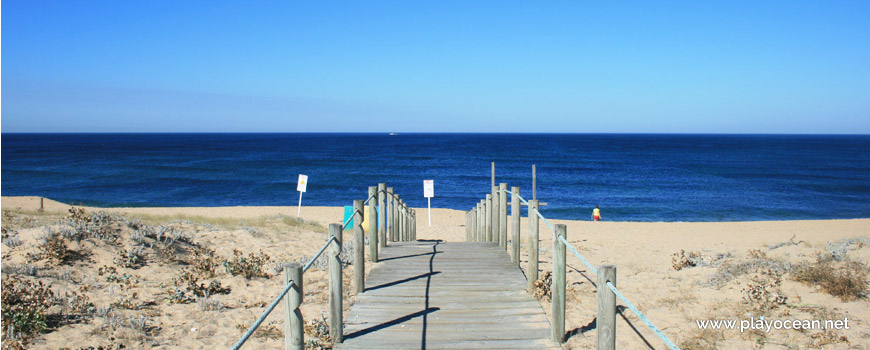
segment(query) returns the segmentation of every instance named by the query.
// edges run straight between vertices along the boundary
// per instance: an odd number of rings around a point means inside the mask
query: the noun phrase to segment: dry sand
[[[817,254],[836,249],[846,239],[870,239],[870,219],[836,220],[699,223],[643,223],[552,220],[553,224],[567,224],[567,237],[593,265],[617,265],[619,289],[676,343],[693,348],[747,349],[870,348],[870,305],[866,296],[846,301],[822,291],[820,287],[794,281],[790,273],[764,272],[768,269],[754,267],[815,262]],[[137,277],[139,284],[126,288],[95,274],[99,266],[112,265],[118,250],[133,247],[127,236],[118,247],[91,243],[70,243],[70,248],[92,252],[87,260],[51,267],[42,262],[33,263],[40,267],[39,279],[52,284],[56,292],[84,290],[96,307],[111,305],[135,293],[139,306],[132,309],[112,308],[121,317],[148,315],[149,331],[141,332],[124,326],[108,327],[105,317],[84,318],[82,322],[65,324],[35,338],[30,346],[40,349],[74,348],[121,343],[133,348],[225,348],[236,342],[244,326],[251,324],[280,290],[280,275],[250,279],[227,275],[220,267],[216,278],[232,290],[229,294],[212,296],[225,306],[222,311],[204,310],[198,303],[169,304],[167,290],[172,284],[181,266],[166,263],[161,266],[157,257],[147,255],[148,264],[138,269],[117,269]],[[99,210],[152,220],[183,220],[178,224],[195,242],[214,249],[218,257],[230,257],[234,248],[248,253],[262,250],[275,261],[290,261],[314,254],[326,238],[324,226],[342,220],[343,207],[302,207],[302,218],[320,225],[286,226],[281,219],[295,216],[297,207],[219,207],[215,208],[86,208],[90,212]],[[768,319],[848,318],[850,329],[834,331],[772,330],[768,332],[730,330],[701,332],[694,321],[705,319],[747,320],[763,314],[744,298],[753,277],[762,282],[766,290],[787,297],[787,302],[764,312]],[[26,253],[33,251],[45,224],[58,221],[70,206],[46,199],[46,213],[34,213],[40,202],[36,197],[2,197],[2,209],[13,215],[4,218],[3,227],[15,228],[23,245],[14,249],[3,246],[3,280],[10,277],[6,267],[27,264]],[[594,348],[595,276],[569,251],[567,329],[570,334],[565,348]],[[464,212],[447,209],[432,209],[432,228],[426,225],[426,208],[419,208],[417,239],[465,241]],[[665,348],[662,342],[627,309],[617,322],[617,347],[626,349]],[[305,319],[317,319],[326,309],[326,279],[324,271],[313,270],[305,275],[306,297],[303,308]],[[281,347],[281,312],[274,312],[264,325],[273,334],[252,338],[245,348]],[[545,223],[541,223],[541,276],[550,270],[552,236]],[[870,247],[864,243],[844,244],[850,262],[870,263]],[[673,257],[682,250],[700,253],[699,266],[674,270]],[[522,219],[522,267],[526,268],[528,221]],[[800,244],[775,247],[792,239]],[[549,313],[549,305],[545,298],[542,307]],[[772,285],[778,274],[782,285]],[[212,220],[215,224],[200,224]]]

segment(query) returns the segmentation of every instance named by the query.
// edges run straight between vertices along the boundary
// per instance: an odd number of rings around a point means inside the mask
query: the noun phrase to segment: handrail
[[[376,193],[372,195],[367,199],[364,201],[364,205],[367,205],[368,204],[371,199],[372,201],[372,199],[377,197],[377,191]]]
[[[651,329],[661,340],[663,340],[668,347],[673,350],[681,350],[675,344],[654,325],[619,291],[609,280],[606,284],[614,293],[617,296]]]
[[[336,238],[331,236],[330,237],[321,248],[309,261],[302,269],[303,273],[307,271],[322,254],[326,249],[329,245],[331,243],[336,240]]]
[[[546,225],[550,228],[554,236],[555,236],[555,229],[554,225],[547,220],[540,212],[538,209],[534,209],[535,214],[541,219],[543,220]],[[521,195],[517,194],[518,199],[522,202],[529,206],[529,202],[522,197]],[[509,193],[513,195],[513,192],[499,189],[498,192]]]
[[[558,239],[567,247],[580,259],[582,263],[586,265],[588,269],[590,269],[597,276],[598,272],[596,268],[591,265],[571,244],[563,237],[559,235]]]
[[[349,218],[346,220],[342,226],[342,230],[346,229],[347,227],[350,223],[354,216],[358,213],[365,215],[360,211],[358,210],[354,210],[351,214]]]
[[[238,350],[248,339],[265,319],[274,309],[280,301],[287,293],[294,284],[294,281],[290,281],[275,300],[270,305],[267,309],[246,332],[238,342],[233,346],[232,350]],[[302,269],[303,273],[309,269],[331,243],[337,239],[331,236],[330,237],[321,248],[306,264]]]
[[[537,209],[534,209],[535,214],[550,228],[554,236],[556,235],[554,225],[549,222]]]
[[[248,339],[265,319],[274,309],[281,300],[295,283],[294,281],[290,281],[285,287],[279,296],[272,302],[268,308],[256,321],[246,332],[238,342],[233,346],[232,350],[238,350]]]
[[[680,350],[669,338],[650,321],[646,318],[644,314],[621,293],[609,280],[606,284],[610,290],[624,302],[628,308],[638,316],[646,325],[650,329],[672,350]],[[562,236],[557,235],[554,225],[547,220],[537,208],[530,208],[529,216],[533,212],[550,228],[554,237],[572,251],[574,254],[593,274],[598,275],[598,269],[593,266],[587,259],[583,257],[575,247]],[[506,190],[498,189],[497,192],[502,193],[509,193],[517,198],[528,206],[530,206],[529,202],[520,195]]]

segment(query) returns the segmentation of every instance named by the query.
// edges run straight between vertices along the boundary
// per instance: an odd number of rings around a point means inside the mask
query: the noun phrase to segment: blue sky
[[[250,131],[281,132],[520,132],[765,133],[870,133],[870,1],[798,1],[650,2],[646,3],[455,1],[338,2],[100,1],[4,1],[2,8],[2,132],[245,132]]]

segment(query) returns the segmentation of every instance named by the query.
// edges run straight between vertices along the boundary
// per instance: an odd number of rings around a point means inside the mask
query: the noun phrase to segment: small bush
[[[321,315],[321,318],[308,320],[303,326],[303,331],[305,335],[305,348],[311,350],[315,350],[330,349],[331,347],[332,339],[329,333],[329,326],[326,320],[325,316]]]
[[[845,301],[859,299],[867,296],[868,288],[868,268],[865,264],[854,261],[850,261],[836,262],[834,257],[830,255],[819,255],[815,263],[805,263],[795,266],[792,272],[793,278],[797,281],[812,285],[819,286],[824,291]]]
[[[64,239],[56,232],[50,230],[40,238],[40,242],[37,248],[37,252],[28,253],[28,259],[34,261],[47,260],[50,265],[62,264],[69,259],[72,255]]]
[[[118,252],[118,256],[113,259],[113,262],[117,265],[126,268],[131,268],[136,269],[140,267],[145,265],[145,259],[143,253],[143,246],[138,248],[132,249],[130,251],[122,250]]]
[[[4,348],[7,344],[6,341],[10,341],[10,345],[14,344],[13,340],[17,340],[22,344],[26,344],[28,339],[47,328],[47,318],[46,311],[51,306],[54,295],[49,286],[42,283],[24,280],[16,276],[12,276],[2,280],[2,323],[3,331],[7,336],[4,342]],[[13,335],[12,339],[7,335]]]
[[[193,250],[191,255],[186,260],[190,267],[191,268],[202,277],[207,278],[215,277],[215,271],[218,265],[219,265],[217,256],[214,250],[203,247],[196,246]]]
[[[535,290],[533,294],[538,300],[546,299],[547,301],[551,301],[552,295],[551,287],[552,283],[552,273],[548,270],[541,278],[534,282]]]
[[[241,275],[248,279],[256,277],[270,277],[264,266],[271,261],[270,257],[261,251],[257,254],[249,253],[247,257],[244,257],[242,252],[236,249],[232,250],[234,254],[233,258],[225,260],[222,264],[225,268],[226,272],[234,276]]]
[[[172,291],[171,301],[176,302],[190,302],[192,298],[184,294],[189,291],[194,297],[205,297],[210,295],[227,294],[230,292],[230,288],[223,288],[219,280],[213,280],[208,283],[199,283],[199,276],[192,269],[184,268],[175,280],[176,289]]]
[[[83,208],[70,207],[68,216],[61,222],[64,226],[61,230],[62,235],[66,238],[78,242],[85,239],[92,238],[98,239],[110,243],[116,243],[120,238],[120,224],[124,219],[117,215],[100,211],[95,213],[88,214]]]
[[[686,254],[685,250],[681,250],[681,251],[672,255],[672,265],[673,269],[677,271],[690,267],[694,267],[700,265],[703,261],[701,253],[697,251],[692,251]]]
[[[213,298],[207,295],[201,297],[199,296],[195,297],[196,302],[199,306],[202,311],[221,311],[224,309],[224,305],[217,298]]]
[[[37,276],[39,270],[37,266],[32,264],[18,265],[10,263],[8,264],[2,264],[2,272],[5,273],[14,275]]]
[[[782,294],[780,287],[782,282],[781,275],[771,270],[753,276],[743,291],[743,301],[749,305],[751,309],[765,316],[771,310],[786,303],[788,298]]]

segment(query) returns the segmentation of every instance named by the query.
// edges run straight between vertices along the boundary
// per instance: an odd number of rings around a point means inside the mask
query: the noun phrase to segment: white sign
[[[297,186],[297,191],[302,192],[306,192],[307,187],[308,177],[307,175],[299,174],[299,176]]]
[[[424,197],[429,198],[434,197],[434,180],[424,180]]]

